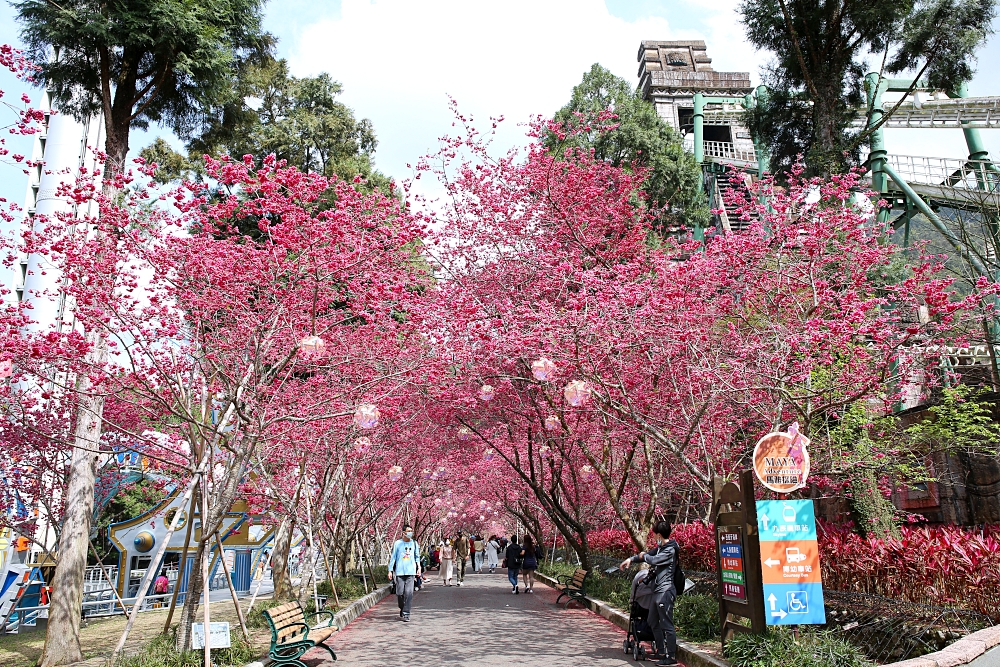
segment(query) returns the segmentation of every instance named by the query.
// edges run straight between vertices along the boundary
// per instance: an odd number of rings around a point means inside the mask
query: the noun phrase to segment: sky
[[[744,39],[737,13],[738,0],[374,0],[273,0],[267,7],[265,27],[279,38],[277,55],[287,58],[294,76],[312,76],[324,71],[343,84],[342,100],[354,109],[357,117],[371,119],[380,142],[374,158],[378,169],[401,181],[413,175],[408,165],[435,149],[438,137],[452,131],[448,97],[455,99],[462,113],[485,123],[491,115],[505,117],[496,143],[498,151],[525,141],[523,123],[534,114],[551,114],[569,100],[572,88],[595,62],[632,82],[637,84],[637,53],[641,40],[705,39],[716,71],[749,71],[755,84],[768,55],[756,52]],[[964,157],[964,142],[959,130],[891,130],[886,134],[890,153]],[[1000,94],[1000,39],[994,36],[979,55],[979,72],[969,88],[972,94]],[[19,167],[0,164],[0,196],[22,200],[26,181]],[[0,42],[17,44],[19,40],[11,6],[0,4]],[[149,132],[132,132],[131,147],[134,153],[161,134],[176,143],[167,130],[154,128]],[[9,100],[18,98],[23,86],[0,75],[0,85]],[[983,132],[993,157],[1000,156],[1000,131]],[[30,143],[20,138],[7,138],[12,152],[30,153]]]

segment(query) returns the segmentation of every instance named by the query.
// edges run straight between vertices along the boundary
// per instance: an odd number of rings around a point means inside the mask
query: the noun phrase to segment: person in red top
[[[161,572],[154,582],[154,594],[160,595],[168,593],[169,585],[169,579],[165,575],[165,573]]]

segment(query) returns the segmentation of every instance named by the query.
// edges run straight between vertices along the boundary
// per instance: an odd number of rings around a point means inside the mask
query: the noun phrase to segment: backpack
[[[680,563],[680,549],[678,544],[676,547],[676,555],[677,555],[673,577],[673,582],[676,596],[680,596],[684,593],[686,584],[686,577]]]
[[[675,567],[673,575],[673,584],[675,592],[675,596],[679,596],[683,594],[686,586],[686,576],[680,564],[680,548],[678,544],[674,542],[676,554],[676,558]],[[645,585],[650,586],[654,583],[656,576],[655,568],[650,567],[646,576],[642,583]]]

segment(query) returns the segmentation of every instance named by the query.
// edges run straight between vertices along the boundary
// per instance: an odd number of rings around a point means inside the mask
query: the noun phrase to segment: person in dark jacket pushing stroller
[[[674,576],[679,554],[679,546],[676,541],[670,539],[671,525],[668,521],[657,521],[653,527],[653,532],[657,539],[657,546],[623,561],[619,568],[624,570],[635,564],[644,562],[650,565],[649,584],[653,592],[653,598],[649,607],[648,623],[654,634],[656,651],[661,656],[656,665],[661,666],[676,665],[676,635],[673,620],[673,610],[677,592],[674,587]]]

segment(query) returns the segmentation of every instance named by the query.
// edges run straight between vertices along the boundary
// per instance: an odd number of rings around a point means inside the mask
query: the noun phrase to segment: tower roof
[[[697,92],[724,95],[744,95],[752,91],[749,72],[717,72],[711,67],[712,60],[708,57],[706,43],[702,40],[676,41],[660,41],[646,40],[641,43],[638,53],[640,86],[646,99],[651,99],[654,92],[693,94]]]

